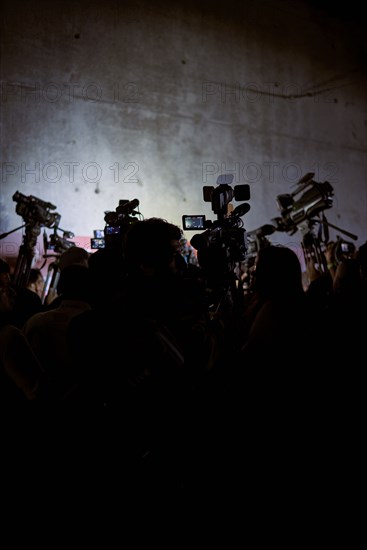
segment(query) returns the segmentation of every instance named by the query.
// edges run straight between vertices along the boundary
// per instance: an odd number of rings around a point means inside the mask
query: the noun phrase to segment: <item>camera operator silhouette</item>
[[[297,343],[300,334],[304,334],[301,326],[307,322],[306,309],[306,300],[303,288],[301,266],[297,256],[290,248],[277,246],[269,246],[260,250],[256,259],[253,289],[258,295],[260,302],[260,307],[253,321],[244,349],[249,353],[251,349],[256,349],[260,353],[271,348],[277,353],[281,353]]]
[[[247,436],[249,463],[256,473],[262,477],[261,483],[278,491],[277,482],[282,483],[284,491],[290,491],[293,481],[301,486],[297,471],[304,459],[290,461],[290,455],[299,453],[309,434],[316,427],[317,392],[313,391],[317,380],[315,369],[309,363],[306,350],[314,338],[313,327],[305,293],[303,289],[301,265],[297,256],[290,248],[272,245],[260,249],[256,258],[253,291],[258,301],[248,320],[248,332],[243,335],[243,342],[235,362],[236,368],[231,370],[233,378],[229,381],[228,408],[231,413],[228,417],[233,424],[229,430],[244,429]],[[232,443],[232,455],[236,455],[236,440],[234,435]],[[314,405],[310,410],[309,397]]]
[[[31,270],[26,288],[34,292],[42,299],[42,295],[45,282],[40,268],[32,268]]]
[[[61,270],[57,288],[58,296],[51,307],[32,316],[24,325],[23,331],[48,377],[50,388],[55,402],[62,400],[75,385],[76,374],[71,361],[68,342],[68,331],[70,322],[72,318],[90,309],[89,298],[89,275],[87,266],[69,262],[61,256],[60,260]],[[69,252],[65,252],[66,257]],[[86,251],[82,250],[87,255]]]
[[[129,461],[134,483],[155,483],[163,485],[177,482],[181,474],[179,464],[187,450],[186,444],[191,420],[194,388],[202,383],[211,356],[213,343],[207,332],[208,315],[201,285],[180,253],[182,232],[179,227],[159,218],[150,218],[130,225],[119,248],[97,250],[88,260],[92,284],[92,310],[73,319],[69,336],[75,363],[80,372],[80,390],[82,405],[103,419],[102,437],[106,445],[106,468],[116,475],[121,460]],[[93,338],[93,346],[80,350],[80,342]],[[123,448],[115,434],[122,431],[125,435]]]

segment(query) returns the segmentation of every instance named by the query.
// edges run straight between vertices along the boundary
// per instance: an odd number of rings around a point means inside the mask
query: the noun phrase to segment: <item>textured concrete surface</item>
[[[92,236],[93,230],[104,226],[104,212],[116,209],[119,199],[139,199],[143,217],[159,216],[180,225],[182,214],[202,213],[215,220],[210,203],[203,203],[202,186],[215,184],[220,173],[233,173],[235,183],[251,184],[251,211],[242,219],[247,230],[255,229],[277,215],[276,195],[289,192],[300,177],[314,171],[316,181],[330,181],[335,193],[333,208],[326,213],[329,221],[358,235],[358,245],[367,239],[366,134],[366,46],[358,13],[344,14],[324,8],[333,4],[301,1],[238,2],[150,2],[143,0],[136,2],[23,2],[11,0],[2,3],[1,44],[1,233],[21,225],[12,198],[15,190],[53,203],[62,217],[60,226],[80,236]],[[281,242],[299,242],[301,236],[278,234],[273,238]],[[2,256],[9,243],[9,238],[0,242]]]

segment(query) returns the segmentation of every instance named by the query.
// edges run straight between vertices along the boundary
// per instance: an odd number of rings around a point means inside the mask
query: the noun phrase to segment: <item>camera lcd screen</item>
[[[92,238],[91,241],[91,249],[100,249],[105,248],[105,239],[103,238]]]
[[[186,230],[204,230],[206,227],[206,219],[205,215],[183,215],[182,217],[183,229]]]
[[[94,237],[95,239],[99,239],[104,238],[104,230],[102,229],[98,229],[93,231]]]
[[[342,252],[348,253],[349,251],[350,253],[350,245],[347,243],[341,243],[341,248]]]
[[[122,231],[121,230],[120,226],[106,226],[105,230],[105,234],[107,235],[118,234]]]

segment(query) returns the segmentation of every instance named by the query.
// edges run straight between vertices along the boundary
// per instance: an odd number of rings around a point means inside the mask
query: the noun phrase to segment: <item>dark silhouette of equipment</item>
[[[25,230],[22,243],[19,250],[15,268],[13,275],[13,282],[16,286],[23,287],[27,285],[34,257],[38,237],[40,234],[42,226],[52,227],[58,224],[61,216],[56,212],[50,212],[57,207],[32,195],[27,196],[17,191],[12,197],[16,204],[16,213],[23,218]]]
[[[203,197],[205,202],[211,202],[212,210],[217,216],[217,221],[205,220],[206,230],[200,234],[194,235],[190,241],[191,245],[198,251],[198,263],[203,271],[207,287],[211,296],[211,309],[215,312],[222,308],[226,304],[232,310],[238,301],[239,291],[240,263],[244,260],[246,253],[246,246],[245,231],[241,217],[245,215],[250,209],[250,205],[246,202],[231,210],[230,201],[250,200],[250,187],[246,184],[231,186],[233,175],[224,174],[218,177],[216,186],[203,186]]]
[[[53,228],[53,233],[48,241],[46,232],[44,230],[44,255],[45,261],[51,257],[58,258],[64,250],[75,244],[67,239],[75,237],[72,232],[61,229],[59,226],[61,215],[53,210],[56,210],[56,206],[49,202],[44,201],[32,195],[27,196],[16,190],[12,198],[16,203],[16,213],[23,218],[24,224],[6,233],[0,235],[0,239],[4,238],[15,231],[25,228],[22,243],[19,248],[17,259],[13,275],[13,285],[20,287],[26,287],[28,283],[29,277],[34,259],[37,242],[42,227]],[[44,292],[45,294],[46,284],[49,288],[57,285],[57,262],[49,265],[49,271],[46,281]],[[47,254],[47,249],[53,249],[53,254]],[[42,300],[46,297],[43,295]],[[58,233],[62,232],[62,236]]]
[[[54,231],[50,236],[49,239],[45,230],[43,235],[44,249],[44,262],[41,268],[43,268],[48,259],[53,258],[53,261],[49,264],[41,298],[43,304],[44,303],[48,294],[56,292],[60,274],[59,261],[61,254],[70,248],[75,246],[74,242],[67,240],[74,237],[74,233],[67,231],[55,226]],[[57,232],[62,232],[62,236]],[[50,253],[47,252],[49,249]]]
[[[314,173],[308,173],[300,179],[295,190],[290,194],[284,194],[277,196],[277,204],[282,216],[273,219],[277,231],[284,231],[291,235],[300,230],[302,237],[302,247],[304,256],[306,262],[311,259],[317,268],[322,272],[326,272],[327,268],[325,257],[323,252],[329,240],[329,226],[348,236],[354,240],[358,240],[357,236],[330,223],[326,218],[324,211],[332,207],[334,191],[330,183],[326,181],[322,183],[313,180]]]
[[[260,250],[272,244],[267,237],[276,232],[276,227],[270,224],[266,224],[252,231],[247,231],[246,236],[246,253],[245,258],[242,264],[242,269],[243,273],[242,277],[243,281],[243,287],[244,291],[250,290],[253,278],[253,270],[256,258]]]
[[[124,242],[126,234],[131,225],[139,221],[142,216],[138,209],[140,203],[137,198],[130,200],[124,199],[120,199],[118,205],[114,211],[105,211],[104,220],[106,224],[103,233],[103,237],[95,234],[91,241],[91,248],[96,249],[100,248],[119,249],[124,253]]]

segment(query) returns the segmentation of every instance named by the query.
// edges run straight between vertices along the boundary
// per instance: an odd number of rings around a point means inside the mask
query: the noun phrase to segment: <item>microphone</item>
[[[243,203],[235,208],[232,212],[231,215],[231,217],[236,217],[234,216],[240,217],[244,216],[250,209],[251,208],[250,204],[246,203]]]
[[[125,202],[120,201],[120,203],[116,210],[119,213],[125,213],[127,214],[132,213],[133,210],[138,207],[140,203],[138,199],[133,199],[133,200]]]

